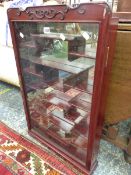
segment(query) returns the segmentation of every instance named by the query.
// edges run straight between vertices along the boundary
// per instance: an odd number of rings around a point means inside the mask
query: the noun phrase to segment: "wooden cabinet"
[[[91,174],[97,164],[96,158],[98,153],[99,143],[102,128],[105,105],[106,93],[109,71],[108,63],[111,63],[113,52],[113,44],[115,40],[116,20],[112,19],[112,15],[110,10],[106,4],[98,4],[88,3],[70,8],[64,5],[40,7],[32,7],[28,8],[24,11],[20,11],[19,9],[9,9],[8,14],[18,71],[21,84],[21,88],[28,126],[29,134],[36,138],[44,144],[60,154],[69,161],[82,170],[87,174]]]

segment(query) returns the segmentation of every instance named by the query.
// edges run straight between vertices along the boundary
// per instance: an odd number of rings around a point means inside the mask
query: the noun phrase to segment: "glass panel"
[[[15,22],[15,26],[17,33],[17,38],[19,46],[19,50],[22,72],[25,85],[24,86],[27,97],[27,101],[30,114],[31,126],[33,130],[34,130],[47,140],[58,146],[70,155],[85,164],[86,162],[88,135],[91,108],[94,73],[96,53],[98,36],[99,25],[91,23],[35,23]]]

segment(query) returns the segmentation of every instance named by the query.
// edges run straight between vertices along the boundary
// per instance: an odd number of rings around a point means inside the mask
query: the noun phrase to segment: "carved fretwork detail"
[[[35,9],[31,8],[33,9],[27,8],[25,11],[26,13],[29,17],[31,19],[37,18],[38,19],[44,19],[42,18],[52,19],[56,17],[57,16],[59,16],[60,20],[64,20],[65,16],[68,12],[70,10],[74,10],[74,8],[71,8],[69,6],[65,6],[62,10],[59,11],[54,9],[49,9],[45,10],[47,9],[41,10],[43,9],[37,9],[37,10],[34,8]],[[86,10],[87,9],[81,8],[80,9],[80,5],[76,7],[75,6],[75,10],[77,8],[78,10],[76,11],[80,14],[84,14]],[[21,15],[21,11],[20,9],[18,10],[17,11],[16,15],[19,16]]]
[[[17,16],[20,16],[21,15],[21,11],[19,10],[17,10],[17,14],[16,12]]]
[[[60,19],[63,20],[65,16],[65,12],[66,13],[68,12],[65,10],[61,11],[57,11],[54,9],[50,9],[52,10],[29,10],[25,12],[29,15],[30,19],[33,19],[34,17],[38,19],[41,19],[46,18],[51,19],[57,16],[58,15],[60,15]]]
[[[78,13],[83,14],[86,12],[86,9],[82,8],[84,9],[80,8],[82,9],[78,9]]]

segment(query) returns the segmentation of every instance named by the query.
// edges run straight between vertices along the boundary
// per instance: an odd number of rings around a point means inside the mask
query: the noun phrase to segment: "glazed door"
[[[24,83],[24,90],[26,94],[26,98],[30,124],[31,122],[31,129],[35,132],[42,138],[52,145],[54,145],[64,152],[83,164],[86,165],[88,134],[92,107],[92,103],[94,79],[96,58],[97,44],[98,39],[99,25],[96,23],[65,23],[53,22],[49,23],[47,22],[43,23],[29,22],[15,22],[14,24],[17,38],[18,48],[22,75]]]

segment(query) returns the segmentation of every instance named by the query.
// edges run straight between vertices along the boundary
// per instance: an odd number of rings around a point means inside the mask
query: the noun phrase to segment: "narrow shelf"
[[[31,59],[28,59],[30,62],[41,65],[49,67],[60,70],[68,72],[74,74],[78,74],[86,70],[88,70],[94,66],[92,65],[88,65],[90,64],[84,65],[81,66],[81,62],[80,64],[75,62],[65,61],[65,64],[64,61],[59,61],[61,60],[59,59],[55,60],[55,57],[54,59],[50,59],[44,58],[42,60],[42,56],[41,58],[39,57],[33,57],[32,61]],[[22,59],[26,59],[28,58],[24,58]],[[60,59],[62,60],[62,58]]]
[[[87,112],[88,111],[90,110],[91,106],[91,101],[92,97],[90,93],[85,93],[87,92],[82,91],[79,89],[73,88],[69,86],[64,92],[63,89],[57,87],[52,85],[52,87],[51,85],[52,91],[46,94],[46,98],[43,99],[43,100],[52,104],[58,106],[66,111],[70,109],[71,106],[75,106],[75,107]],[[35,90],[40,89],[45,89],[45,91],[48,86],[49,88],[48,84],[42,82],[38,84],[37,83],[27,84],[25,85],[31,89]]]
[[[92,98],[91,94],[90,94],[84,92],[80,93],[77,97],[77,100],[79,97],[79,99],[88,103],[91,103]]]
[[[86,125],[87,121],[86,123],[85,121],[89,115],[89,112],[86,112],[78,108],[71,107],[69,111],[65,112],[62,108],[58,107],[59,106],[52,105],[48,103],[48,104],[43,113],[38,111],[40,109],[29,109],[32,111],[31,114],[32,118],[37,121],[40,125],[44,125],[45,128],[48,128],[48,125],[50,125],[50,122],[57,126],[60,130],[61,128],[65,134],[71,134],[72,132],[72,130],[78,134],[82,134],[84,138],[86,136],[86,132],[84,128],[82,128]],[[85,128],[87,128],[86,126]],[[85,122],[82,122],[83,121]]]
[[[57,89],[58,90],[51,91],[51,97],[49,94],[50,98],[50,99],[56,97],[57,97],[58,102],[60,98],[61,100],[66,102],[66,104],[69,103],[69,104],[73,102],[73,101],[77,101],[77,99],[79,103],[82,103],[82,104],[79,105],[76,105],[76,106],[79,110],[80,107],[81,110],[85,111],[87,110],[84,110],[88,107],[86,106],[90,106],[91,100],[91,94],[85,93],[86,92],[79,90],[81,89],[73,88],[69,86],[65,92],[61,92],[61,91]],[[82,106],[83,106],[83,108],[81,109]],[[86,107],[84,109],[84,106]],[[74,104],[72,105],[75,106]],[[83,105],[81,105],[83,104],[85,104]]]
[[[88,136],[89,124],[90,117],[90,113],[91,112],[87,113],[87,117],[83,118],[84,119],[79,122],[81,123],[76,124],[73,129],[72,132],[79,134],[80,136],[86,138],[87,140]]]
[[[34,125],[34,127],[36,127],[38,131],[38,128],[43,131],[45,135],[46,134],[56,142],[57,141],[59,143],[63,144],[63,146],[67,146],[67,148],[70,146],[72,146],[77,149],[78,147],[84,149],[88,148],[87,147],[87,142],[88,138],[86,137],[84,137],[75,132],[70,134],[66,134],[66,137],[65,134],[61,129],[60,131],[60,128],[53,123],[51,124],[46,128],[44,126],[40,125],[37,123],[39,121],[36,121],[36,123]],[[35,119],[32,120],[35,122],[35,120]]]
[[[74,126],[75,122],[74,124],[74,121],[70,121],[72,120],[66,118],[66,114],[65,114],[64,110],[60,110],[54,109],[54,110],[50,112],[51,119],[52,118],[53,118],[59,121],[59,123],[62,121],[68,123],[66,124],[73,125],[71,126],[72,129],[72,126]],[[66,127],[67,127],[67,126],[66,125]]]
[[[81,53],[71,52],[70,52],[67,54],[74,56],[82,57],[92,59],[97,59],[95,57]]]
[[[74,74],[78,74],[87,69],[87,70],[92,66],[88,65],[87,65],[86,69],[78,68],[80,67],[75,67],[71,65],[64,64],[58,61],[59,62],[48,61],[50,60],[41,60],[43,59],[40,60],[36,59],[38,60],[34,61],[34,63],[39,64],[46,66],[51,67],[55,69],[61,70]]]
[[[79,108],[85,111],[90,111],[91,109],[91,103],[83,100],[81,99],[79,98],[81,97],[77,97],[75,98],[74,98],[69,102],[70,104]]]
[[[87,89],[87,90],[89,94],[93,94],[93,85],[88,84]]]
[[[81,94],[82,92],[79,90],[77,90],[73,88],[72,88],[68,90],[67,90],[64,92],[57,89],[52,90],[49,94],[48,93],[47,99],[50,99],[54,97],[58,98],[68,103],[74,98],[75,98]]]
[[[43,59],[40,59],[40,57],[37,58],[36,56],[36,60],[34,57],[31,61],[31,58],[30,60],[28,59],[30,62],[41,65],[49,67],[56,69],[65,71],[73,74],[77,74],[81,72],[82,70],[83,72],[83,69],[74,67],[72,66],[63,64],[59,62],[55,62]],[[89,68],[91,67],[89,66],[88,66]],[[22,58],[25,59],[27,58]]]
[[[73,108],[75,109],[71,108],[69,111],[65,112],[65,111],[61,109],[62,110],[58,110],[57,108],[55,109],[54,110],[50,112],[50,116],[57,118],[58,118],[63,121],[68,123],[74,126],[80,123],[82,119],[83,120],[87,115],[87,113],[85,113],[86,114],[82,116],[80,110],[78,109]],[[82,112],[83,114],[84,112],[84,111]]]
[[[71,87],[68,87],[64,86],[62,82],[60,81],[58,81],[52,84],[50,84],[52,88],[57,89],[55,90],[63,91],[64,92],[70,88]]]
[[[53,126],[51,127],[47,130],[46,131],[47,134],[53,139],[58,141],[58,143],[60,143],[66,146],[70,146],[68,145],[71,144],[71,140],[74,138],[68,138],[60,137],[60,133],[59,135],[58,132],[53,132],[56,130],[54,129],[53,131]]]
[[[36,48],[36,46],[34,42],[30,41],[24,41],[26,42],[21,42],[20,45],[20,47],[27,47],[32,48]]]
[[[60,107],[61,108],[65,110],[68,110],[70,107],[69,103],[55,96],[51,96],[53,97],[50,97],[46,100],[49,102],[55,105]]]
[[[63,92],[62,92],[58,90],[55,90],[51,91],[51,92],[48,96],[47,98],[54,97],[56,97],[64,101],[69,102],[72,98],[72,97]]]
[[[32,37],[41,38],[55,39],[59,39],[62,40],[61,34],[59,33],[54,33],[53,32],[46,34],[47,33],[43,34],[31,34]],[[63,34],[65,38],[65,41],[71,41],[75,39],[76,38],[81,38],[83,37],[79,34]]]
[[[33,69],[28,67],[24,69],[24,72],[31,74],[38,77],[43,78],[43,74],[42,73],[38,73]]]
[[[36,135],[42,138],[44,137],[45,140],[49,143],[54,145],[58,147],[63,151],[63,150],[66,151],[67,155],[71,156],[72,157],[77,161],[79,161],[82,165],[86,165],[83,162],[84,159],[86,162],[87,149],[87,145],[88,139],[85,140],[85,138],[78,137],[76,138],[75,136],[71,138],[70,137],[66,138],[60,138],[60,134],[58,132],[57,134],[57,129],[56,127],[52,125],[49,129],[50,130],[46,130],[41,127],[36,127],[32,128],[33,133],[36,133]]]
[[[67,146],[69,145],[69,143],[67,139],[65,143],[65,140],[59,138],[61,137],[57,134],[58,131],[57,127],[56,127],[52,124],[48,129],[48,130],[43,127],[44,126],[39,126],[39,124],[38,123],[34,124],[36,125],[32,124],[32,129],[38,133],[39,133],[41,137],[45,136],[47,139],[51,138],[52,139],[56,142],[54,143],[59,142],[57,143],[61,144],[66,147]],[[50,128],[51,126],[51,130]],[[51,139],[50,141],[52,141]]]
[[[71,133],[71,129],[72,130],[74,126],[70,124],[65,122],[65,121],[60,120],[60,118],[57,118],[49,115],[47,116],[42,118],[42,116],[35,117],[31,117],[31,120],[34,122],[33,125],[36,125],[43,128],[47,133],[49,129],[50,131],[53,125],[57,130],[58,133],[62,135],[59,135],[59,139],[61,139],[61,137],[64,137],[65,141],[70,134],[70,136],[75,134]],[[52,135],[53,137],[53,134]]]
[[[57,90],[53,90],[55,91],[50,91],[52,92],[48,94],[50,95],[48,95],[46,100],[51,103],[57,106],[58,104],[58,106],[66,111],[70,109],[71,105],[72,105],[85,111],[89,111],[91,107],[91,97],[90,95],[86,93],[82,93],[79,91],[80,92],[74,95],[72,93],[69,97],[69,91],[71,90],[66,91],[65,93]]]
[[[26,87],[31,89],[34,90],[45,88],[49,87],[48,86],[46,83],[40,82],[42,83],[29,83],[27,84],[26,82]]]
[[[43,57],[43,59],[54,62],[58,63],[62,63],[64,65],[68,65],[73,67],[80,68],[84,70],[84,69],[88,69],[90,65],[90,69],[91,68],[93,67],[93,63],[89,64],[91,65],[87,64],[81,63],[74,61],[70,61],[67,59],[57,58],[53,56],[54,57]],[[80,60],[78,59],[80,58],[76,59],[76,60]]]
[[[77,87],[73,87],[67,84],[64,84],[64,85],[59,81],[53,84],[51,84],[52,87],[57,90],[65,92],[73,88],[73,89],[78,91],[86,93],[84,92],[86,91]],[[87,85],[87,90],[86,90],[89,95],[92,95],[92,91],[93,87],[92,85]]]
[[[71,131],[73,128],[75,124],[75,123],[65,118],[63,117],[65,116],[60,115],[60,112],[58,115],[58,110],[56,115],[55,115],[54,111],[52,111],[47,114],[43,113],[44,114],[39,113],[39,111],[32,112],[31,115],[32,117],[31,118],[35,121],[39,123],[39,125],[43,125],[44,127],[48,129],[48,128],[51,124],[52,123],[56,126],[61,130],[63,130],[64,133],[67,134],[71,133]]]

